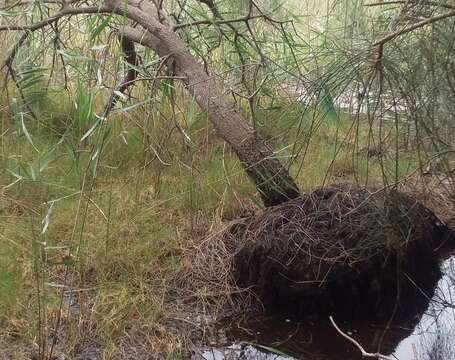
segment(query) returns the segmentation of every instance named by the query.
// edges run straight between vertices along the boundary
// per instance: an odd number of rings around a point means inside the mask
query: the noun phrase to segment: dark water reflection
[[[355,360],[362,359],[360,352],[353,344],[340,336],[329,322],[311,322],[299,323],[286,318],[274,317],[257,317],[234,321],[223,325],[225,329],[217,340],[218,344],[214,347],[200,349],[199,354],[195,354],[192,358],[209,360],[248,359],[278,360],[291,358],[298,359],[325,360]],[[351,324],[337,322],[340,327],[359,342],[367,351],[374,352],[380,351],[383,355],[389,355],[399,360],[455,360],[455,257],[442,263],[443,275],[432,298],[428,300],[428,307],[424,313],[417,313],[405,322],[391,326],[386,324],[361,323]],[[421,296],[425,297],[426,292],[422,289]]]

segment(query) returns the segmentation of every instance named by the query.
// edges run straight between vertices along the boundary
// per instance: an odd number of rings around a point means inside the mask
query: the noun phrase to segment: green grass
[[[20,261],[17,260],[20,253],[14,244],[4,244],[0,251],[0,313],[5,314],[15,313],[17,309],[16,299],[21,297],[21,292]]]

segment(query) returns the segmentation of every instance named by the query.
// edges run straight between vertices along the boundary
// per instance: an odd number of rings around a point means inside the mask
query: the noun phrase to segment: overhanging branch
[[[436,22],[455,16],[455,10],[453,11],[447,12],[421,21],[403,29],[398,30],[390,34],[375,42],[372,46],[377,46],[382,45],[400,36],[413,31],[417,29]]]
[[[54,15],[47,18],[41,21],[28,25],[20,25],[12,26],[8,25],[0,26],[0,31],[28,31],[32,32],[49,25],[55,22],[61,18],[67,16],[83,14],[109,13],[113,13],[113,10],[107,7],[103,6],[101,7],[82,7],[78,8],[72,7],[65,7]]]
[[[24,43],[27,39],[29,35],[35,31],[50,25],[56,22],[63,17],[68,16],[86,14],[109,13],[113,13],[114,11],[108,7],[103,6],[101,7],[82,7],[78,8],[70,7],[65,7],[54,15],[33,24],[20,26],[10,26],[8,25],[0,26],[0,31],[25,31],[7,55],[0,70],[7,67],[9,70],[18,50]]]

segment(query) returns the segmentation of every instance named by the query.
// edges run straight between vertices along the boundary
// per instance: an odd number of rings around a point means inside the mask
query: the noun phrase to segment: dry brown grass
[[[427,206],[435,212],[435,214],[450,226],[455,229],[455,179],[445,176],[419,176],[411,176],[402,186],[403,191],[414,195]]]

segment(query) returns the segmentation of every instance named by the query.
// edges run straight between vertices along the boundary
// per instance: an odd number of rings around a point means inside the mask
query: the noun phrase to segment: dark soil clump
[[[242,288],[250,287],[267,308],[285,312],[296,317],[315,317],[335,315],[339,318],[351,319],[367,317],[372,320],[381,320],[392,317],[397,321],[416,311],[415,307],[426,307],[428,302],[414,300],[423,298],[422,293],[431,299],[437,282],[441,275],[439,265],[442,249],[447,250],[455,241],[454,233],[428,209],[413,197],[394,190],[370,190],[347,185],[339,185],[319,189],[284,204],[266,209],[260,214],[245,218],[232,225],[222,234],[221,239],[231,249],[236,249],[231,261],[233,277],[237,285]]]

